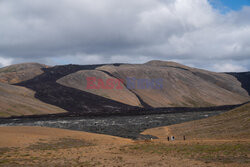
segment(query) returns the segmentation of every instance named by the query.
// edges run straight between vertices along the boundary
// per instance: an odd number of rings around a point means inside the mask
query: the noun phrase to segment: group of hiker
[[[168,141],[173,140],[171,141],[175,140],[175,137],[174,136],[168,137],[170,136],[167,137]],[[183,140],[186,140],[186,136],[183,136]]]

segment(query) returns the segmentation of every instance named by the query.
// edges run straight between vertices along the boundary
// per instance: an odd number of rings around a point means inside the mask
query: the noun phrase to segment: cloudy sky
[[[12,64],[24,62],[37,62],[51,65],[60,64],[93,64],[118,62],[123,63],[143,63],[152,59],[163,60],[171,60],[191,66],[216,71],[246,71],[250,69],[250,0],[127,0],[123,1],[113,0],[0,0],[0,67]]]

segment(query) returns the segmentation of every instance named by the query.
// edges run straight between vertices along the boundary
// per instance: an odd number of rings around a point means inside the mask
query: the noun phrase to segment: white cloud
[[[198,67],[202,64],[209,63],[205,66],[210,67],[218,61],[227,60],[232,60],[234,65],[241,66],[238,60],[250,62],[250,7],[245,7],[239,11],[231,11],[226,14],[222,14],[211,7],[207,0],[128,0],[124,1],[110,0],[76,0],[72,1],[68,0],[39,0],[35,1],[29,0],[0,0],[0,54],[13,58],[13,62],[38,60],[45,61],[52,61],[56,63],[107,63],[115,61],[126,62],[140,62],[144,60],[157,59],[167,60],[174,59],[180,62],[187,62]],[[243,68],[250,70],[250,63],[244,64]]]
[[[11,59],[0,57],[0,67],[2,67],[6,66],[11,65],[11,64],[13,60],[14,59]]]
[[[107,63],[109,61],[105,61],[103,57],[104,56],[98,55],[90,55],[78,53],[75,55],[70,55],[58,57],[54,58],[54,57],[46,59],[46,64],[51,64],[51,65],[55,64],[59,65],[64,64],[68,64],[70,62],[72,64],[96,64],[98,62],[103,62]]]
[[[217,64],[213,65],[213,67],[214,71],[223,72],[243,72],[248,70],[246,68],[239,65],[235,65],[227,63],[225,64]]]
[[[138,55],[133,57],[131,56],[117,55],[113,55],[115,56],[112,56],[109,62],[115,63],[119,62],[120,63],[132,63],[139,64],[144,63],[151,60],[151,58],[146,56],[142,56]]]

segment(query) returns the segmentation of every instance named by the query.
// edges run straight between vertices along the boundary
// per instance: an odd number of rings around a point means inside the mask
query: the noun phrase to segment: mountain
[[[111,75],[125,80],[126,77],[139,78],[144,78],[148,79],[161,78],[163,81],[163,85],[162,89],[136,89],[132,91],[140,97],[144,102],[153,107],[199,107],[234,104],[238,104],[249,100],[248,92],[241,87],[241,83],[234,77],[230,75],[222,73],[216,73],[198,69],[192,68],[179,64],[172,62],[155,61],[151,61],[141,65],[125,65],[115,66],[109,65],[96,68],[98,69],[107,72]]]
[[[245,85],[250,81],[249,77],[242,77],[242,73],[217,73],[190,67],[173,62],[159,61],[151,61],[144,64],[110,64],[88,65],[66,65],[50,67],[44,65],[33,63],[14,65],[0,69],[0,82],[12,84],[27,88],[35,92],[35,97],[41,101],[48,104],[59,107],[69,112],[76,114],[100,114],[129,113],[143,109],[149,109],[169,107],[208,107],[241,104],[250,101],[249,92]],[[13,88],[3,88],[7,90]]]
[[[13,84],[28,80],[34,78],[34,77],[43,73],[42,68],[46,68],[50,67],[42,64],[34,63],[24,63],[22,64],[18,64],[5,67],[0,69],[0,82],[4,83]]]

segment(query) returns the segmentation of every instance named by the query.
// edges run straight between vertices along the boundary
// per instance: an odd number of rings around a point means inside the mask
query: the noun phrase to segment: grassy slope
[[[210,166],[249,166],[250,162],[250,103],[220,115],[208,118],[165,127],[160,127],[146,130],[142,134],[151,134],[159,137],[161,139],[153,142],[139,144],[130,146],[125,149],[129,152],[148,153],[152,154],[152,156],[156,154],[161,155],[170,155],[204,162]],[[169,142],[166,137],[174,135],[177,140]],[[183,135],[186,135],[186,141],[183,140]]]
[[[221,105],[238,104],[243,103],[250,100],[247,91],[242,88],[240,82],[234,77],[230,75],[219,73],[211,72],[199,69],[190,68],[177,63],[161,61],[152,61],[145,64],[127,64],[118,66],[108,65],[102,66],[97,68],[97,70],[105,71],[118,78],[123,79],[126,84],[127,77],[131,78],[153,80],[158,79],[162,79],[162,89],[152,89],[149,87],[141,90],[137,81],[137,89],[130,89],[135,93],[141,98],[144,102],[153,107],[200,107]]]
[[[110,136],[50,128],[34,127],[0,127],[0,135],[0,166],[22,165],[27,166],[102,166],[138,166],[171,166],[175,167],[184,166],[191,167],[195,166],[199,167],[206,166],[226,166],[231,167],[240,166],[244,167],[249,166],[250,161],[249,124],[250,103],[221,115],[200,120],[170,126],[151,129],[144,132],[161,137],[165,135],[175,135],[178,140],[178,136],[187,135],[187,141],[179,140],[170,142],[165,139],[146,141],[134,141]],[[203,139],[201,140],[189,140],[192,138]]]
[[[34,63],[22,63],[24,64],[19,64],[11,65],[6,67],[0,68],[0,82],[4,83],[13,84],[17,83],[34,78],[34,77],[39,75],[43,73],[42,67],[43,68],[48,68],[48,66],[42,64]]]
[[[40,101],[34,97],[35,94],[36,93],[26,88],[0,83],[0,117],[18,116],[23,115],[35,115],[46,114],[59,113],[66,112],[66,111],[58,107],[44,103]]]
[[[161,137],[166,137],[172,135],[176,136],[177,138],[182,139],[183,135],[190,139],[227,139],[250,139],[250,102],[240,107],[220,115],[204,119],[188,122],[167,127],[162,127],[150,129],[143,132],[144,134],[148,134],[155,135]]]
[[[84,166],[128,166],[164,166],[181,167],[179,166],[194,167],[223,166],[222,164],[229,167],[242,166],[246,166],[249,162],[248,153],[249,155],[249,143],[204,143],[185,142],[181,141],[177,142],[165,142],[165,143],[154,141],[144,142],[146,141],[134,141],[117,137],[76,131],[41,127],[0,127],[0,166],[42,166],[77,166],[75,167]]]

